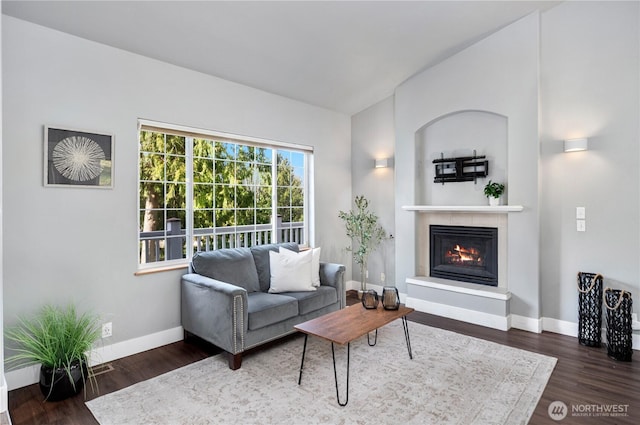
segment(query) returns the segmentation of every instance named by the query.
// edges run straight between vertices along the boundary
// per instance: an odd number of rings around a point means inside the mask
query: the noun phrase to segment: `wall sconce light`
[[[391,162],[389,158],[384,158],[380,159],[375,159],[374,163],[374,167],[377,168],[386,168],[390,166],[390,162]]]
[[[578,138],[576,139],[570,139],[564,141],[564,152],[571,152],[584,151],[588,149],[588,138]]]

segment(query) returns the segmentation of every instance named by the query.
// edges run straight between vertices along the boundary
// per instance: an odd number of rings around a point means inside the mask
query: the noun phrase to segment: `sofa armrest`
[[[338,297],[340,301],[340,308],[344,308],[346,305],[346,290],[344,282],[344,278],[345,266],[340,264],[321,262],[319,272],[321,284],[335,287],[338,293]]]
[[[182,325],[185,331],[192,333],[208,341],[230,353],[235,354],[244,351],[244,337],[248,328],[247,292],[244,288],[193,273],[182,275],[181,288],[181,309]]]

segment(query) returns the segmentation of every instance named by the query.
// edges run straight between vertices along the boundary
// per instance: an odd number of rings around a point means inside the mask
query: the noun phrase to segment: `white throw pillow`
[[[313,287],[319,287],[321,284],[319,275],[320,261],[321,247],[317,247],[312,249],[311,272],[311,279]],[[279,251],[282,254],[295,257],[299,254],[297,252],[281,247],[280,246]]]
[[[318,287],[321,285],[319,273],[320,265],[320,261],[321,247],[311,249],[313,253],[312,258],[311,268],[312,266],[311,275],[312,284],[314,287]]]
[[[317,288],[312,285],[311,276],[311,264],[313,253],[309,250],[292,256],[269,250],[271,275],[269,293],[308,291],[315,291]]]

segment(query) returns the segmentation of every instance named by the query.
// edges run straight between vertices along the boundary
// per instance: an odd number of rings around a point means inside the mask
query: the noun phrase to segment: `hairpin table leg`
[[[350,352],[350,343],[347,344],[347,366],[346,393],[346,397],[344,403],[340,401],[338,385],[335,358],[334,343],[332,342],[331,346],[332,350],[333,364],[334,370],[334,374],[336,389],[336,394],[337,400],[339,405],[343,407],[347,405],[348,401],[349,389],[349,374]]]
[[[402,318],[402,322],[405,335],[405,338],[410,359],[413,359],[409,333],[408,327],[408,323],[405,315]]]
[[[301,379],[303,371],[304,362],[306,350],[308,334],[305,334],[304,345],[303,351],[301,364],[299,374],[298,386],[299,385],[301,384]]]
[[[375,331],[375,336],[373,344],[371,344],[370,340],[369,333],[367,333],[367,337],[368,345],[371,346],[375,346],[377,342],[378,330],[377,328]]]

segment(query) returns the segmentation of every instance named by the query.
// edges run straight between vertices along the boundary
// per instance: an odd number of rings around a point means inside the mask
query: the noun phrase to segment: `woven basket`
[[[578,335],[579,343],[586,346],[597,347],[601,347],[602,319],[603,276],[599,274],[578,272],[577,277],[577,282],[579,294],[578,301],[578,308],[579,306]]]
[[[607,309],[607,348],[608,356],[619,361],[630,361],[633,353],[632,344],[632,318],[631,314],[632,306],[631,292],[607,288],[604,291],[604,302]]]

